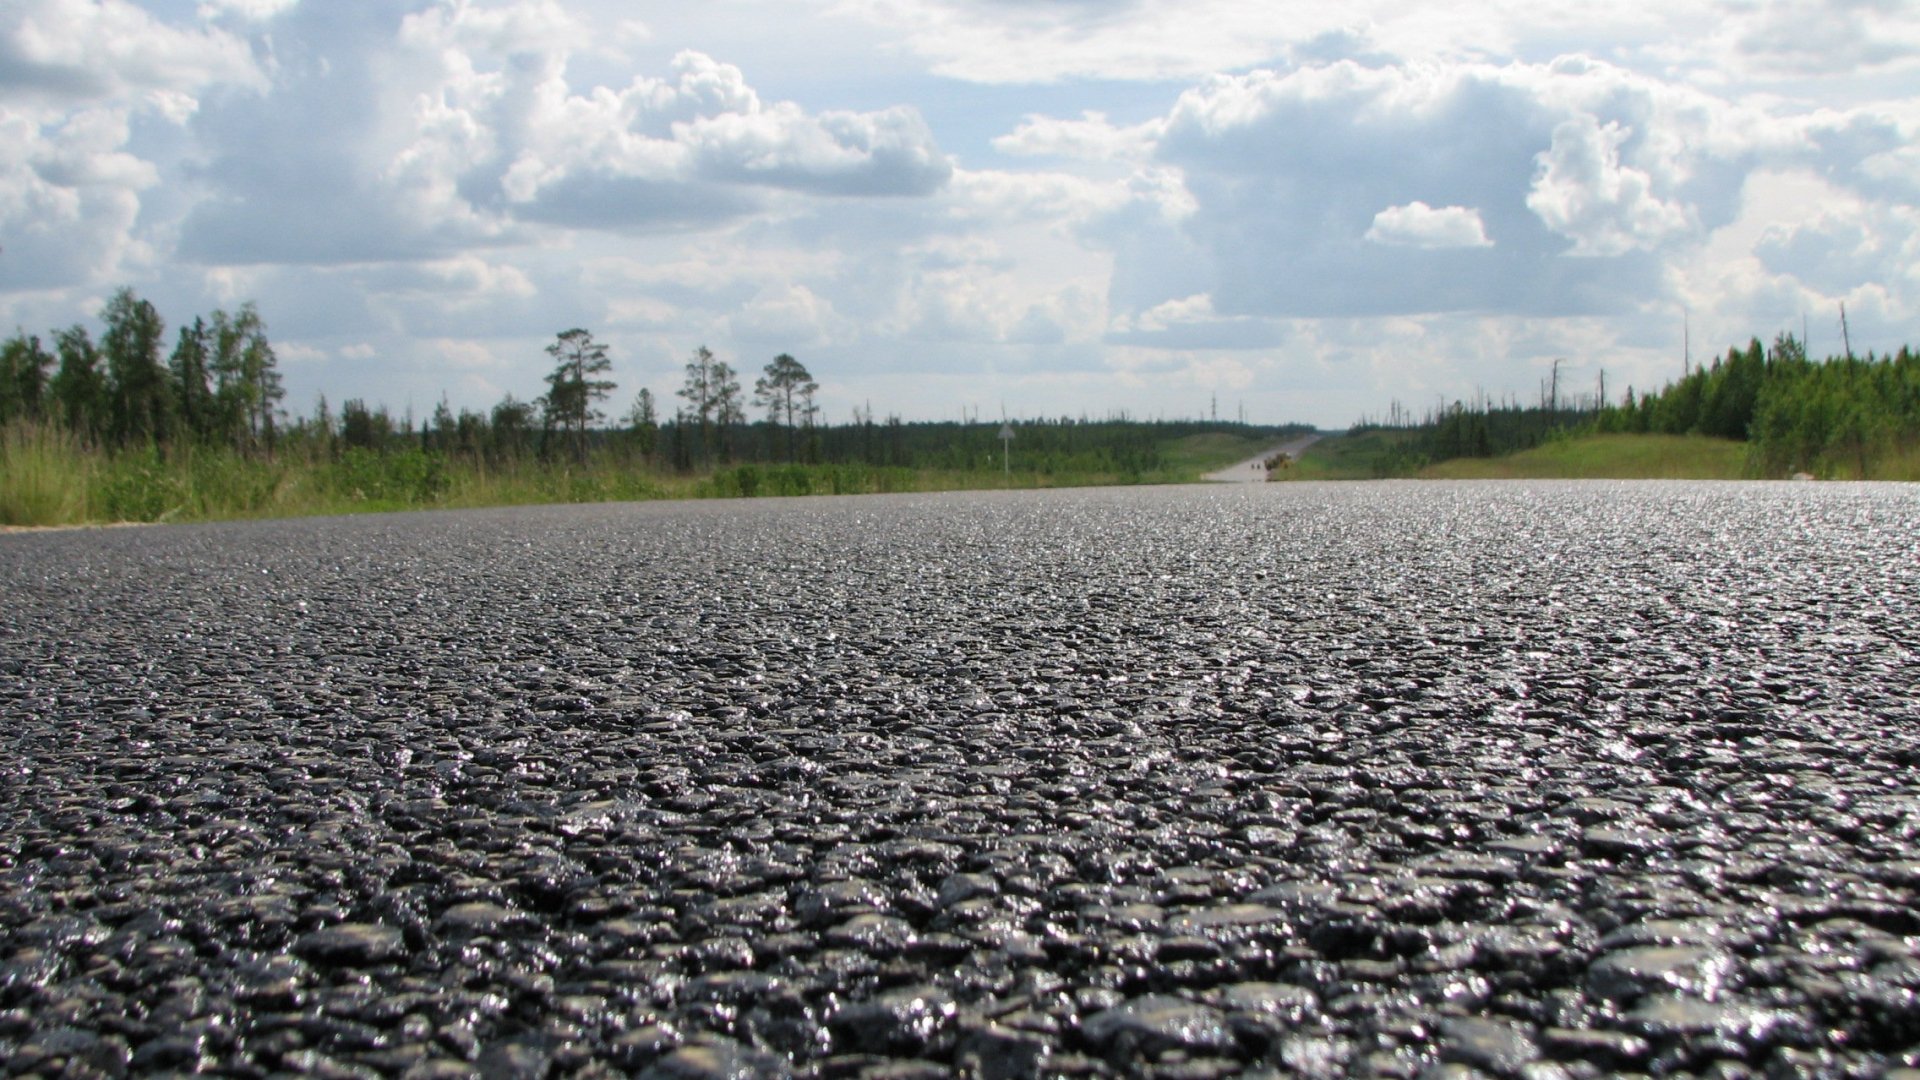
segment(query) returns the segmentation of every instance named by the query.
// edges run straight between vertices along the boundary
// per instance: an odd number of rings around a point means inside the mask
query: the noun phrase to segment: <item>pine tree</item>
[[[0,347],[0,425],[15,420],[37,422],[47,413],[49,373],[55,358],[43,348],[39,337],[27,335],[22,330]]]
[[[84,326],[76,324],[56,334],[57,369],[50,386],[57,418],[71,432],[89,443],[100,438],[105,434],[108,409],[106,377],[101,367],[101,355]]]
[[[726,432],[731,426],[744,421],[740,384],[730,365],[716,359],[708,347],[700,346],[685,367],[685,383],[676,393],[688,403],[687,417],[697,426],[698,447],[704,461],[710,460],[717,451],[723,457],[730,455]]]
[[[214,438],[217,416],[210,376],[209,332],[203,319],[196,317],[192,324],[181,328],[169,365],[169,378],[181,429],[189,437],[204,443]]]
[[[770,422],[776,427],[784,427],[786,431],[786,461],[793,462],[796,458],[797,419],[809,418],[812,399],[819,386],[804,365],[791,356],[783,352],[765,367],[763,377],[756,381],[754,401],[767,409]]]
[[[122,445],[165,442],[171,434],[172,398],[160,356],[165,323],[151,303],[138,298],[131,289],[122,287],[110,299],[99,315],[105,325],[100,345],[107,364],[109,395],[109,435]]]
[[[651,390],[643,387],[638,393],[627,417],[627,428],[634,448],[643,458],[651,458],[657,446],[659,430],[657,407]]]
[[[611,363],[605,346],[594,341],[590,331],[575,328],[560,333],[546,351],[556,361],[556,367],[546,378],[550,388],[542,403],[546,426],[569,443],[575,461],[585,463],[588,427],[603,417],[594,404],[605,399],[616,386],[612,381],[597,377],[609,372]]]

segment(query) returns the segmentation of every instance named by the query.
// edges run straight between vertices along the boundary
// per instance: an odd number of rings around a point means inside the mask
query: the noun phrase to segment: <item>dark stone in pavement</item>
[[[569,507],[0,536],[0,1056],[17,1075],[217,1074],[452,1077],[1352,1076],[1910,1076],[1920,1069],[1920,668],[1920,502],[1905,485],[1386,483],[1270,485]]]

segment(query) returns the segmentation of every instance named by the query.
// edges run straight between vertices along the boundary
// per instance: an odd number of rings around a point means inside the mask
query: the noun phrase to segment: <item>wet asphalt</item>
[[[238,1076],[1164,1076],[1920,1076],[1920,490],[1908,485],[1387,484],[1181,488],[550,508],[0,536],[0,1056],[11,1074],[93,1076],[212,1070]]]

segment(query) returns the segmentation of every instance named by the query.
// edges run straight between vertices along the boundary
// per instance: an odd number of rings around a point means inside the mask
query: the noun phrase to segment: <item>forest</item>
[[[1593,394],[1562,392],[1557,379],[1543,386],[1538,403],[1479,401],[1454,404],[1416,416],[1395,403],[1385,418],[1363,418],[1350,434],[1390,432],[1400,436],[1379,456],[1376,467],[1382,475],[1409,475],[1424,466],[1453,459],[1499,457],[1535,448],[1550,440],[1592,435],[1692,435],[1731,440],[1745,445],[1747,476],[1779,478],[1800,474],[1822,478],[1859,479],[1909,475],[1920,452],[1920,358],[1907,346],[1890,355],[1840,356],[1811,360],[1799,340],[1783,333],[1767,348],[1756,339],[1686,373],[1660,390],[1637,395],[1631,387],[1618,402],[1606,397],[1603,381]]]
[[[746,387],[739,373],[703,346],[692,351],[671,414],[644,388],[619,417],[604,411],[615,390],[607,348],[586,329],[564,330],[548,347],[547,392],[528,402],[508,395],[488,410],[453,409],[444,398],[422,421],[354,397],[334,408],[322,397],[308,415],[290,415],[266,324],[253,304],[192,319],[168,342],[164,320],[151,303],[122,288],[102,307],[98,340],[79,324],[42,337],[19,331],[0,345],[0,524],[178,520],[419,507],[711,496],[794,495],[981,487],[1167,482],[1195,478],[1204,466],[1225,464],[1308,428],[1199,421],[1155,422],[1067,417],[983,422],[907,422],[862,406],[848,424],[823,423],[814,375],[792,355],[780,354]]]

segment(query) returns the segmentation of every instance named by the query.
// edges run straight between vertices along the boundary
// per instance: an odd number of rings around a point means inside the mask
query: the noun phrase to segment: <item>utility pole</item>
[[[1558,402],[1557,391],[1560,367],[1562,362],[1562,358],[1555,358],[1552,363],[1551,386],[1549,401],[1549,413],[1558,413]]]

